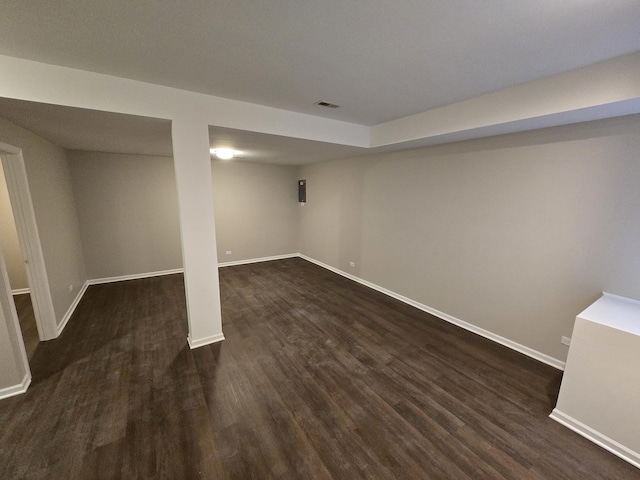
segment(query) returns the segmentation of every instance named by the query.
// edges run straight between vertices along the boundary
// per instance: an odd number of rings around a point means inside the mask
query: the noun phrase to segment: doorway
[[[58,335],[55,318],[41,246],[21,149],[0,142],[0,158],[4,184],[14,222],[15,232],[19,246],[18,262],[23,261],[22,267],[26,276],[26,287],[15,288],[7,286],[5,292],[0,292],[0,302],[9,304],[5,311],[16,312],[16,306],[20,307],[24,320],[20,323],[17,317],[5,319],[21,328],[9,329],[17,337],[10,340],[16,344],[20,344],[26,353],[25,344],[29,347],[32,355],[40,341],[54,338]],[[0,263],[2,278],[9,279],[4,256]],[[14,301],[12,288],[19,297],[25,293],[28,287],[29,299],[17,297],[18,305]],[[26,370],[28,371],[28,360],[25,354]],[[16,260],[12,259],[15,268]]]
[[[32,304],[26,269],[24,262],[26,255],[22,252],[18,238],[17,230],[8,191],[3,169],[0,167],[0,249],[3,255],[13,299],[17,313],[27,356],[31,360],[40,340]]]

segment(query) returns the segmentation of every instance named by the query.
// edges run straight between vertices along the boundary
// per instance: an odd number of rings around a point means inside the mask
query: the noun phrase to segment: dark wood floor
[[[30,294],[13,295],[14,303],[16,308],[28,359],[32,358],[39,343],[39,338],[32,304]]]
[[[546,417],[556,402],[560,372],[444,322],[299,259],[292,259],[220,269],[225,342],[191,351],[187,346],[183,279],[178,275],[91,286],[60,339],[40,344],[32,360],[33,382],[27,394],[0,401],[0,479],[164,478],[169,479],[450,479],[640,479],[638,470]]]

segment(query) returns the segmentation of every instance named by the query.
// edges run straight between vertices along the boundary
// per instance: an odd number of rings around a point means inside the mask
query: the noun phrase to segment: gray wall
[[[182,267],[182,259],[177,197],[173,161],[171,157],[162,157],[71,151],[69,153],[72,178],[88,278],[93,279],[163,271]]]
[[[3,170],[0,165],[0,246],[6,265],[8,276],[12,290],[29,288],[27,277],[17,233],[16,227]]]
[[[271,165],[236,161],[228,162],[213,160],[212,165],[218,258],[219,262],[233,261],[296,253],[298,252],[298,227],[300,206],[297,202],[297,191],[298,167]],[[232,255],[227,255],[225,251],[231,251]]]
[[[5,120],[0,118],[0,142],[8,144],[22,149],[29,184],[55,313],[59,325],[86,280],[86,276],[76,212],[66,152],[62,149],[40,137]]]
[[[172,158],[73,151],[69,153],[72,180],[88,277],[92,279],[163,271],[182,267],[181,247],[175,177]],[[212,169],[219,262],[242,260],[294,253],[298,251],[297,167],[236,162],[212,161]],[[224,254],[231,249],[232,255]]]
[[[453,316],[564,361],[568,349],[559,343],[562,335],[571,336],[575,316],[605,291],[640,300],[640,115],[460,143],[304,166],[299,177],[307,179],[308,204],[301,210],[300,252],[309,256]]]

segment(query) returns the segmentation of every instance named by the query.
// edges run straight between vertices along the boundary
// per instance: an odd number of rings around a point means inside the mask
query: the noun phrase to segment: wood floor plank
[[[557,398],[561,372],[298,258],[219,269],[225,342],[190,350],[186,344],[187,327],[183,277],[176,275],[91,286],[59,339],[39,344],[30,361],[34,381],[26,394],[0,401],[0,479],[119,479],[408,479],[640,479],[640,471],[548,418]]]

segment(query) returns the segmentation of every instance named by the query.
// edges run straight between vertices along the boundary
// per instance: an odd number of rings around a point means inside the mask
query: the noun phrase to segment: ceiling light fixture
[[[232,149],[224,148],[219,148],[215,149],[211,149],[210,152],[218,158],[224,160],[228,160],[232,159],[240,154],[240,152],[238,152]]]

